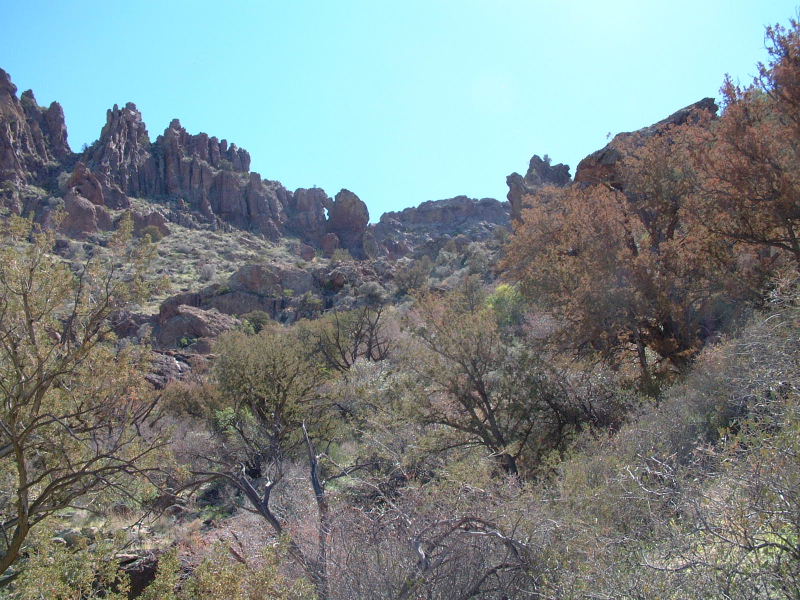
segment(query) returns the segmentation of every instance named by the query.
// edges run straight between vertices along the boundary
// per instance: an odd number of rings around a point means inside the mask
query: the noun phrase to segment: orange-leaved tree
[[[533,300],[553,311],[562,323],[561,340],[572,348],[598,351],[607,357],[617,358],[629,351],[637,360],[645,383],[649,382],[648,350],[675,368],[684,369],[731,307],[730,300],[744,288],[735,283],[739,269],[730,245],[716,237],[710,236],[688,207],[697,183],[686,153],[684,140],[694,125],[686,125],[630,142],[619,166],[622,189],[606,184],[544,189],[530,200],[508,248],[506,263],[511,275],[521,281],[523,291]]]
[[[786,258],[800,270],[800,24],[792,19],[788,28],[779,25],[767,28],[767,46],[771,60],[766,64],[759,64],[759,75],[750,86],[740,87],[727,78],[722,89],[726,104],[724,113],[715,125],[704,132],[694,149],[694,161],[702,174],[701,191],[696,200],[696,210],[711,233],[761,251],[761,260]]]

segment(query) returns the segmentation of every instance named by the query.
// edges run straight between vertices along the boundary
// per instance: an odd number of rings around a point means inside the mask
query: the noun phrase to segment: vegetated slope
[[[123,572],[137,575],[131,596],[184,598],[268,595],[284,598],[797,598],[800,593],[799,359],[798,212],[800,25],[767,30],[771,60],[750,88],[725,85],[725,111],[706,99],[642,130],[621,135],[582,162],[573,182],[566,167],[534,156],[525,175],[509,175],[509,204],[459,197],[387,214],[372,227],[364,203],[345,189],[332,200],[321,190],[287,191],[250,173],[247,153],[211,137],[188,135],[176,121],[152,143],[134,106],[113,109],[97,145],[63,159],[57,108],[41,109],[6,82],[7,132],[4,198],[11,211],[30,215],[50,230],[38,237],[19,219],[3,219],[10,236],[0,282],[9,328],[0,345],[1,381],[32,414],[70,439],[93,439],[93,450],[118,437],[111,409],[130,405],[145,409],[125,430],[149,449],[168,441],[158,462],[127,456],[120,474],[143,476],[137,485],[97,479],[28,531],[19,504],[48,489],[48,472],[28,486],[6,476],[1,505],[4,527],[20,531],[4,551],[11,597],[28,597],[44,585],[89,597],[124,588]],[[44,361],[95,352],[120,361],[139,345],[147,341],[160,352],[151,372],[126,371],[135,383],[140,373],[153,385],[122,391],[91,377],[48,377],[43,396],[27,395],[27,371]],[[157,268],[181,285],[180,293],[139,307],[103,290],[103,281],[119,281],[135,300],[148,253]],[[6,442],[0,449],[9,473],[61,462],[43,435],[30,459]],[[96,402],[88,438],[69,402],[108,389],[108,403]],[[87,338],[69,310],[92,316],[96,298],[104,298],[101,339]],[[116,276],[121,248],[138,257],[131,276]],[[21,294],[45,308],[42,319],[15,298]],[[123,234],[128,227],[157,244],[133,244]],[[61,296],[34,293],[50,284],[57,271]],[[149,530],[140,528],[141,503],[150,510]],[[5,410],[2,422],[18,426],[17,411]],[[17,339],[29,340],[33,351],[15,352]],[[66,262],[40,251],[48,243]],[[54,209],[62,204],[67,217],[56,223]],[[113,447],[103,460],[122,460]],[[125,543],[141,553],[118,554]]]

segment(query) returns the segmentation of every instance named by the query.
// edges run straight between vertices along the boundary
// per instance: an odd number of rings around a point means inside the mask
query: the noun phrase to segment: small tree
[[[259,334],[249,336],[241,332],[231,332],[220,339],[217,346],[219,356],[214,370],[221,395],[227,406],[216,414],[217,450],[194,458],[207,459],[207,467],[193,470],[198,479],[192,485],[211,480],[223,480],[236,488],[246,500],[245,508],[259,515],[286,544],[287,552],[313,583],[319,600],[328,599],[328,549],[331,513],[327,488],[329,482],[359,469],[363,464],[341,469],[318,452],[312,437],[329,438],[331,421],[319,391],[329,374],[322,363],[309,358],[306,345],[288,331],[276,326],[263,329]],[[293,459],[302,459],[304,453],[308,465],[309,481],[318,511],[316,548],[309,552],[291,536],[284,517],[271,506],[275,490],[283,483],[287,468]]]
[[[110,254],[93,258],[81,265],[73,266],[50,254],[54,239],[51,233],[35,233],[30,222],[13,218],[5,223],[5,246],[0,252],[0,470],[0,572],[8,583],[16,574],[8,572],[21,558],[31,529],[48,517],[67,507],[89,507],[110,492],[132,493],[127,480],[148,470],[148,460],[160,443],[140,436],[140,427],[152,408],[141,372],[143,353],[134,347],[115,348],[110,315],[143,296],[152,288],[144,278],[147,246],[129,246],[129,226],[110,243]]]
[[[683,140],[688,127],[664,130],[661,134],[625,149],[627,154],[619,166],[623,189],[607,185],[544,190],[523,214],[524,222],[517,227],[507,253],[506,266],[520,280],[523,293],[556,313],[563,326],[559,336],[562,344],[578,351],[595,351],[613,360],[635,356],[645,388],[650,388],[649,351],[678,370],[685,369],[710,335],[717,331],[730,312],[735,301],[751,297],[757,282],[742,268],[730,243],[708,234],[707,229],[690,207],[697,184]]]
[[[362,358],[372,361],[384,360],[389,355],[392,345],[384,330],[384,319],[385,307],[379,304],[374,306],[366,305],[355,310],[341,312],[336,310],[315,321],[304,322],[301,332],[301,337],[306,340],[310,347],[325,363],[329,368],[342,372],[349,370],[357,359]]]
[[[768,49],[771,59],[767,65],[759,64],[759,75],[751,86],[742,89],[727,78],[722,90],[727,105],[724,113],[715,127],[699,134],[696,143],[695,159],[703,173],[702,192],[697,198],[696,207],[710,231],[740,244],[786,256],[800,271],[800,181],[797,176],[800,159],[800,23],[791,19],[789,27],[776,26],[767,28]]]
[[[407,349],[408,366],[425,388],[414,409],[417,418],[429,425],[446,428],[456,438],[446,443],[452,447],[478,446],[488,450],[506,474],[520,476],[520,459],[562,446],[571,427],[580,427],[582,417],[570,408],[566,391],[536,353],[517,346],[502,335],[494,311],[488,306],[478,279],[468,278],[460,287],[444,298],[429,296],[420,299],[410,321],[413,347]]]

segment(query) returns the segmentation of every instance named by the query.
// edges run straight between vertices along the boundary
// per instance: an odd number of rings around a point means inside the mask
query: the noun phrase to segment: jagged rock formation
[[[203,133],[192,135],[175,118],[157,139],[152,142],[140,112],[133,103],[110,109],[99,139],[79,157],[70,151],[62,110],[55,101],[46,109],[38,106],[30,90],[17,99],[16,88],[5,71],[0,70],[0,185],[4,203],[18,213],[31,214],[45,224],[60,201],[67,214],[61,230],[80,239],[113,225],[107,210],[130,209],[129,195],[159,201],[158,209],[132,214],[137,234],[151,225],[168,235],[167,219],[186,226],[232,226],[258,232],[273,240],[290,233],[329,256],[338,248],[345,248],[356,258],[402,257],[438,240],[462,234],[472,239],[484,239],[498,227],[507,227],[510,218],[520,218],[523,199],[545,185],[570,185],[569,166],[562,164],[553,165],[548,157],[533,156],[524,177],[515,172],[507,177],[509,205],[490,199],[474,200],[461,196],[383,215],[379,223],[370,227],[368,206],[354,193],[343,188],[333,200],[320,188],[301,188],[292,192],[250,170],[250,154],[235,145]],[[585,184],[602,181],[614,184],[618,178],[614,167],[621,157],[621,147],[632,139],[642,139],[687,121],[695,109],[716,112],[714,100],[706,99],[681,110],[656,124],[633,133],[618,134],[606,147],[585,158],[579,165],[574,182]],[[64,199],[43,197],[41,191],[19,192],[28,183],[38,183]],[[61,192],[55,192],[55,174],[64,171],[72,174],[65,183],[60,177]],[[303,255],[312,258],[312,249],[305,248]]]
[[[286,210],[288,218],[286,225],[286,229],[313,245],[319,247],[327,231],[326,227],[326,210],[331,210],[333,202],[321,188],[313,188],[309,189],[299,188],[290,196]]]
[[[243,149],[205,133],[189,134],[176,118],[154,142],[135,103],[110,108],[99,138],[78,157],[69,150],[62,108],[55,102],[47,110],[37,106],[32,92],[25,92],[19,100],[8,74],[0,69],[0,184],[8,183],[4,203],[15,212],[30,214],[43,223],[51,217],[54,207],[61,201],[67,214],[62,232],[82,239],[110,225],[108,210],[130,209],[130,196],[157,200],[162,206],[155,212],[133,214],[136,233],[153,224],[165,235],[169,232],[164,217],[186,226],[232,226],[260,233],[274,240],[291,233],[329,255],[337,248],[348,249],[354,257],[366,257],[365,243],[371,254],[381,253],[372,235],[368,232],[369,214],[366,204],[349,190],[341,190],[333,200],[320,188],[287,190],[278,182],[263,179],[250,169],[250,155]],[[19,191],[28,183],[42,184],[64,201],[43,197],[40,192],[25,195]],[[60,192],[55,184],[57,173],[69,173],[66,182],[59,178]]]
[[[633,132],[625,132],[617,134],[605,147],[593,153],[581,160],[576,171],[575,178],[576,183],[587,185],[605,183],[615,186],[621,185],[617,164],[623,157],[624,147],[632,143],[638,144],[653,136],[662,134],[672,127],[683,125],[699,113],[704,112],[716,115],[718,107],[712,98],[705,98],[697,102],[681,109],[664,119],[652,125]]]
[[[355,257],[364,258],[363,238],[369,222],[369,213],[366,205],[355,193],[343,188],[336,196],[329,209],[329,218],[327,224],[327,231],[336,235],[341,246],[349,251]]]
[[[39,106],[30,90],[23,93],[19,100],[16,96],[17,88],[12,82],[7,72],[0,68],[0,182],[9,181],[18,185],[29,183],[40,183],[45,175],[49,173],[49,166],[67,160],[72,154],[67,141],[67,133],[62,106],[55,101],[46,109]]]
[[[107,119],[98,140],[82,154],[82,160],[102,181],[107,188],[114,187],[126,194],[133,196],[143,196],[147,194],[155,175],[151,159],[149,135],[140,113],[132,102],[121,109],[116,105],[107,111]]]
[[[151,197],[175,200],[182,209],[195,212],[213,224],[218,218],[235,226],[260,232],[275,240],[281,235],[286,218],[284,208],[290,195],[279,183],[260,179],[260,174],[249,171],[250,155],[235,145],[203,133],[191,136],[175,118],[160,137],[152,144],[140,113],[132,102],[121,109],[117,106],[109,111],[100,138],[82,157],[92,170],[98,173],[106,188],[117,189],[130,196]]]
[[[408,208],[398,212],[387,212],[382,215],[379,222],[369,229],[378,244],[391,259],[412,253],[416,249],[438,239],[463,234],[474,240],[482,240],[488,238],[497,227],[508,227],[510,223],[509,204],[490,198],[472,199],[462,195],[449,199],[425,202],[416,207]]]
[[[571,183],[571,179],[568,165],[559,163],[553,166],[549,157],[545,154],[544,158],[534,155],[529,162],[529,167],[524,177],[515,172],[507,176],[506,180],[509,190],[507,196],[510,206],[512,219],[520,219],[523,206],[523,198],[534,193],[541,187],[545,185],[565,186]]]

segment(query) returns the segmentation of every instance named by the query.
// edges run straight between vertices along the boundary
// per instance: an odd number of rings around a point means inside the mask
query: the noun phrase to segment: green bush
[[[143,228],[139,234],[141,238],[149,237],[151,242],[155,243],[160,241],[164,237],[162,233],[159,228],[153,225],[150,225]]]

